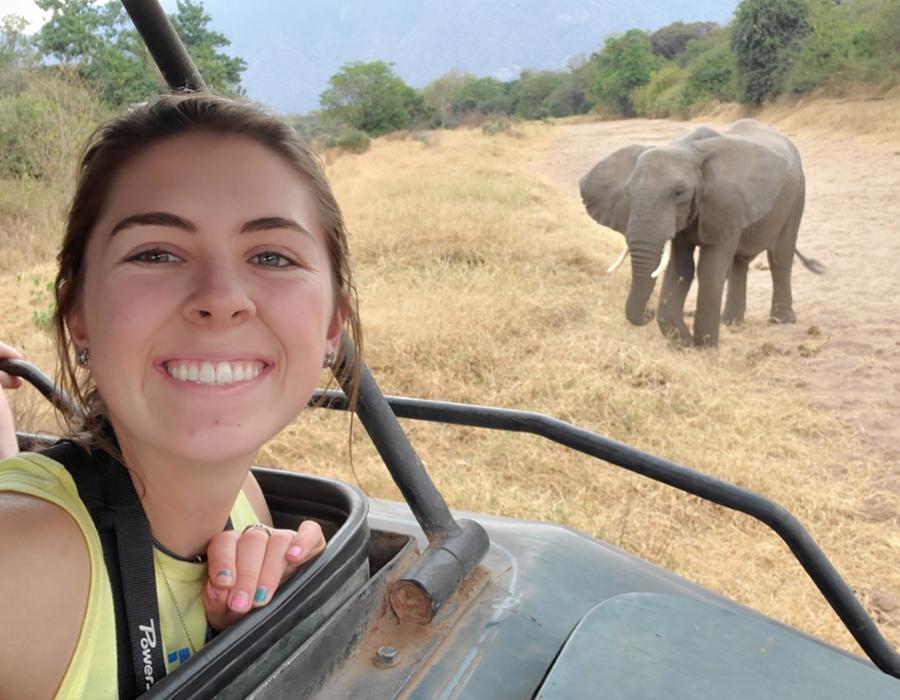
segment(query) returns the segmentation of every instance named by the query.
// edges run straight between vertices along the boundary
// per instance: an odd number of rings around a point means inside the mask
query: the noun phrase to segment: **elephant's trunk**
[[[650,322],[654,316],[653,312],[646,308],[649,299],[655,287],[656,279],[651,275],[660,262],[662,250],[662,245],[634,243],[630,247],[632,263],[632,277],[631,286],[625,307],[626,318],[633,324],[641,326]]]

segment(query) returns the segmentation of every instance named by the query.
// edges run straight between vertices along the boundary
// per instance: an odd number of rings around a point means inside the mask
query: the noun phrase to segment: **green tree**
[[[670,61],[683,53],[689,42],[708,35],[720,27],[715,22],[700,22],[686,23],[678,21],[661,28],[650,35],[650,39],[653,51],[657,55]]]
[[[100,6],[84,0],[35,0],[39,8],[50,13],[50,17],[35,38],[40,53],[54,58],[86,80],[105,102],[117,106],[140,100],[159,92],[162,81],[141,40],[120,4],[113,1]],[[228,56],[218,50],[230,44],[224,36],[207,28],[210,18],[204,11],[201,3],[190,0],[178,0],[176,14],[170,18],[182,37],[194,60],[210,87],[228,93],[240,93],[240,75],[246,66],[242,59]]]
[[[233,95],[244,94],[240,84],[242,74],[246,68],[246,63],[241,57],[232,57],[218,50],[227,48],[231,42],[222,34],[207,28],[211,18],[204,10],[202,3],[191,0],[178,0],[176,14],[171,18],[172,22],[200,73],[208,85],[221,92]]]
[[[492,77],[477,78],[473,76],[466,76],[456,93],[454,103],[454,111],[458,114],[469,112],[479,112],[483,114],[511,114],[513,107],[513,100],[505,84]]]
[[[592,90],[599,101],[616,110],[624,116],[634,116],[634,111],[631,94],[634,89],[649,83],[651,74],[661,65],[661,59],[653,53],[649,36],[641,30],[633,29],[620,36],[612,37],[606,40],[601,51],[593,58],[597,67]]]
[[[786,87],[795,92],[809,91],[823,84],[840,82],[852,79],[852,66],[861,49],[858,42],[862,29],[850,16],[845,5],[836,5],[832,0],[810,0],[808,18],[811,28],[798,50],[796,59],[786,80]],[[868,47],[872,42],[865,42]]]
[[[685,102],[687,106],[713,101],[732,102],[737,100],[736,75],[736,59],[730,45],[730,36],[728,30],[720,29],[708,35],[690,42],[681,56],[686,72],[684,91]]]
[[[636,113],[642,116],[655,118],[679,115],[683,112],[686,106],[684,97],[685,71],[674,62],[669,61],[658,70],[654,71],[648,84],[635,89],[631,95]]]
[[[551,115],[548,99],[555,90],[563,88],[565,80],[565,74],[559,72],[547,71],[534,72],[526,71],[521,74],[516,96],[515,113],[527,119],[540,119]],[[564,116],[562,113],[553,116]]]
[[[435,128],[450,128],[457,125],[455,109],[458,93],[467,79],[473,77],[454,69],[446,73],[430,83],[423,89],[422,93],[425,106],[431,117],[431,126]]]
[[[12,66],[19,67],[32,61],[33,55],[29,39],[25,32],[27,21],[24,17],[14,14],[0,17],[0,68],[6,68]]]
[[[808,9],[805,0],[743,0],[738,6],[732,32],[731,45],[736,57],[738,92],[739,99],[746,104],[759,105],[766,99],[776,96],[782,91],[784,78],[789,69],[797,48],[809,32]]]
[[[382,61],[364,62],[345,63],[329,80],[329,86],[320,96],[323,115],[331,119],[374,136],[409,127],[417,110],[424,110],[424,101],[392,71],[393,64]]]

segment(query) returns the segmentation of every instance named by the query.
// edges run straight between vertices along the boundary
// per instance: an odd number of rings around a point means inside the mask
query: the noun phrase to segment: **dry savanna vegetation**
[[[386,393],[518,408],[546,413],[772,497],[795,513],[820,543],[895,644],[900,643],[900,623],[891,601],[900,594],[900,531],[895,509],[886,520],[866,516],[883,463],[835,412],[820,408],[797,387],[797,354],[760,352],[727,334],[717,352],[673,351],[653,328],[635,329],[626,323],[622,309],[629,273],[606,277],[603,272],[621,249],[621,237],[600,228],[585,215],[576,194],[537,174],[534,164],[568,125],[516,124],[495,134],[476,129],[381,137],[365,155],[326,154],[327,168],[350,225],[369,366]],[[780,539],[755,521],[530,436],[403,422],[414,444],[452,508],[568,524],[847,649],[857,648]],[[46,369],[54,368],[48,335],[42,326],[65,193],[35,182],[0,182],[0,293],[4,299],[0,335]],[[399,494],[359,425],[354,426],[351,451],[349,417],[341,414],[310,410],[263,450],[259,463],[333,476],[359,484],[371,497],[398,499]],[[53,422],[33,392],[20,391],[15,398],[19,421],[24,428],[52,428]],[[761,312],[748,319],[749,333],[770,333]],[[884,109],[876,118],[891,124],[891,111]]]

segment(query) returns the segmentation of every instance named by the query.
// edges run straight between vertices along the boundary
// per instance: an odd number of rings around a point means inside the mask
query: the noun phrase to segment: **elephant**
[[[664,146],[629,145],[600,160],[580,181],[581,198],[592,219],[625,235],[627,247],[610,272],[630,254],[632,259],[632,282],[625,306],[626,317],[634,325],[646,325],[655,315],[646,308],[658,276],[664,273],[655,320],[664,335],[683,345],[718,346],[720,323],[737,324],[745,319],[747,268],[755,256],[766,249],[773,285],[770,320],[780,323],[793,323],[796,319],[792,306],[791,271],[799,227],[805,205],[805,179],[798,150],[790,140],[776,130],[751,119],[739,120],[720,133],[708,127],[700,127]],[[695,274],[694,252],[697,247],[698,298],[692,334],[684,320],[684,303]],[[818,263],[799,257],[814,272]],[[729,285],[723,313],[722,300],[726,279]]]

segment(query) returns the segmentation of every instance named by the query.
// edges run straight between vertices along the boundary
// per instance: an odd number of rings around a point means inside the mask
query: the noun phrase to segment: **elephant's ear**
[[[580,180],[580,191],[583,202],[590,216],[600,224],[625,234],[630,212],[630,203],[625,189],[639,155],[650,146],[633,144],[616,151],[599,162]]]
[[[698,235],[703,244],[718,244],[731,235],[738,235],[748,227],[764,218],[771,210],[784,185],[789,166],[788,161],[771,149],[744,139],[729,137],[719,137],[696,141],[690,146],[702,157],[702,183],[699,201]]]

